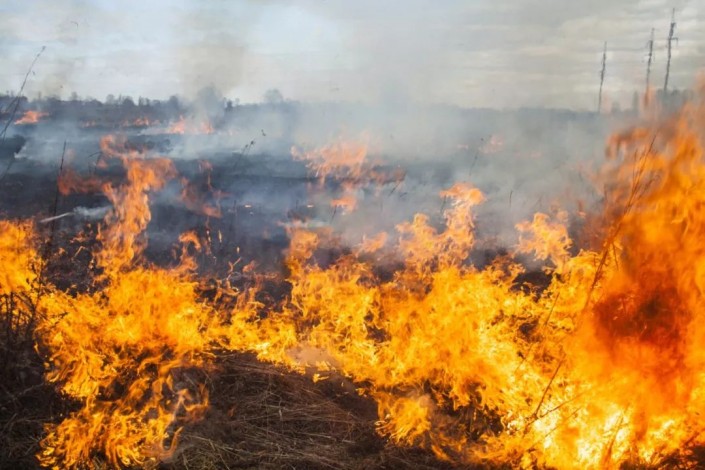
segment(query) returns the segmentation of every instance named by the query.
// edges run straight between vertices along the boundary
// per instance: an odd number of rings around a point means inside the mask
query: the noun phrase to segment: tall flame
[[[189,378],[196,370],[208,366],[208,342],[202,332],[216,315],[197,300],[196,284],[188,280],[182,270],[167,270],[136,263],[144,246],[140,237],[150,219],[147,193],[161,188],[167,179],[176,175],[170,160],[123,152],[119,139],[108,137],[102,142],[104,154],[109,158],[120,158],[127,171],[127,183],[120,186],[105,182],[101,188],[114,206],[98,235],[100,247],[94,256],[97,266],[102,269],[102,286],[93,292],[72,296],[56,291],[41,300],[47,319],[39,328],[40,345],[46,352],[49,364],[47,379],[60,385],[62,392],[80,403],[80,408],[57,425],[49,425],[39,460],[45,465],[67,467],[82,465],[92,466],[92,458],[101,454],[113,465],[145,465],[167,457],[175,448],[180,423],[197,416],[207,403],[205,388],[192,386]]]

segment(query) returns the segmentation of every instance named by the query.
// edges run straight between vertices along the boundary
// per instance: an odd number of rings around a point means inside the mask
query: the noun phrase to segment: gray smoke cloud
[[[7,72],[0,76],[1,88],[14,89],[40,45],[48,46],[26,88],[29,97],[41,93],[68,97],[71,92],[102,99],[106,94],[166,98],[177,93],[185,107],[184,118],[192,131],[167,135],[168,123],[127,132],[178,160],[217,159],[236,167],[230,182],[224,177],[218,182],[232,211],[246,205],[286,222],[291,212],[310,206],[317,223],[337,227],[353,244],[365,235],[394,230],[394,225],[422,211],[440,218],[444,203],[437,194],[457,181],[468,181],[484,191],[489,201],[478,209],[485,235],[510,245],[514,224],[538,211],[550,211],[556,202],[568,209],[597,198],[590,184],[590,172],[601,162],[604,140],[611,130],[634,119],[631,113],[595,116],[602,44],[609,43],[603,109],[631,107],[633,92],[644,92],[646,42],[652,27],[656,32],[656,56],[651,83],[660,87],[665,67],[665,42],[672,7],[676,8],[678,42],[674,47],[671,88],[688,88],[705,60],[704,0],[636,0],[569,3],[560,1],[516,0],[507,3],[415,0],[396,2],[243,1],[125,2],[62,0],[42,0],[4,6],[0,18],[0,46],[6,52]],[[350,213],[332,208],[328,201],[341,193],[332,186],[306,193],[304,164],[291,162],[290,148],[311,149],[341,140],[367,143],[370,163],[385,168],[403,168],[407,175],[402,183],[391,182],[378,191],[357,189],[358,209]],[[64,139],[78,161],[96,153],[98,137],[112,129],[83,129],[79,115],[60,117],[38,127],[18,157],[55,163]],[[212,135],[197,130],[205,124],[212,127]]]

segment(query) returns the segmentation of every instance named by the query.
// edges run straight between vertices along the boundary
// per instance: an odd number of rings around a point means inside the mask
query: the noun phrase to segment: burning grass
[[[328,230],[291,228],[285,277],[268,277],[247,265],[238,284],[222,280],[205,289],[188,249],[202,247],[194,235],[184,235],[178,265],[164,268],[144,260],[145,230],[151,217],[149,195],[177,176],[171,161],[129,149],[113,138],[103,140],[103,154],[125,166],[125,182],[65,179],[63,189],[101,190],[114,206],[98,229],[90,263],[96,280],[85,289],[61,289],[45,272],[46,258],[37,249],[35,230],[29,223],[2,222],[0,237],[0,294],[7,303],[2,317],[13,337],[38,347],[28,363],[46,362],[41,388],[52,383],[67,404],[60,414],[49,414],[37,455],[40,464],[51,467],[258,467],[355,468],[439,465],[428,452],[451,465],[578,468],[658,467],[700,464],[705,431],[698,414],[705,396],[705,367],[703,313],[705,208],[704,102],[693,102],[672,119],[618,134],[608,144],[610,160],[599,180],[605,188],[603,210],[590,218],[591,244],[577,247],[569,236],[567,213],[541,214],[518,226],[519,246],[482,267],[474,265],[470,256],[476,245],[474,212],[485,196],[474,186],[460,182],[438,194],[446,201],[440,225],[422,213],[397,226],[396,233],[372,235],[359,246],[340,250],[340,239]],[[363,147],[348,155],[342,145],[305,157],[330,179],[341,168],[348,184],[375,184],[378,179],[367,174]],[[539,288],[523,288],[523,280],[532,277],[518,260],[529,253],[541,263],[547,282]],[[280,296],[266,295],[271,278],[282,287]],[[372,421],[388,444],[369,433]],[[343,185],[345,195],[356,189]]]

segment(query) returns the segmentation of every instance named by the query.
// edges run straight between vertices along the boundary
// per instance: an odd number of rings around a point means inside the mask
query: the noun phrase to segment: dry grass
[[[375,433],[376,408],[373,402],[358,395],[349,383],[343,380],[313,383],[309,378],[258,362],[248,354],[224,354],[218,361],[219,369],[211,373],[208,384],[211,406],[203,419],[188,425],[181,435],[177,451],[171,460],[160,465],[164,470],[229,469],[432,469],[452,467],[435,459],[430,453],[416,449],[402,449],[388,444]],[[12,351],[7,348],[6,337],[1,337],[0,348],[3,360],[0,374],[0,469],[39,469],[34,456],[39,449],[44,424],[57,419],[70,410],[70,405],[57,394],[54,388],[43,381],[41,358],[35,353],[31,342],[26,342]],[[97,468],[107,468],[98,456],[93,464]]]
[[[43,380],[43,362],[35,350],[33,333],[34,313],[30,303],[15,295],[0,295],[0,468],[17,469],[30,469],[38,468],[34,456],[38,450],[44,424],[49,422],[64,409],[65,405],[53,388]]]
[[[185,429],[179,450],[171,462],[163,464],[164,469],[226,469],[230,468],[273,469],[358,469],[451,468],[449,465],[439,462],[429,453],[413,449],[402,449],[389,445],[375,433],[376,408],[373,402],[358,395],[350,383],[343,379],[332,379],[314,384],[309,378],[257,362],[252,356],[240,354],[227,354],[220,357],[220,371],[211,377],[211,407],[205,418]]]

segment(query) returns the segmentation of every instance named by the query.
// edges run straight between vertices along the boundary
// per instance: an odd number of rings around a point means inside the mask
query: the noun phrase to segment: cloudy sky
[[[42,46],[47,46],[26,89],[30,97],[39,92],[67,96],[72,92],[101,99],[110,93],[165,98],[172,94],[192,95],[203,86],[216,85],[226,96],[247,102],[260,100],[266,89],[278,88],[286,98],[315,101],[354,101],[403,100],[485,107],[543,106],[593,110],[596,101],[603,42],[609,43],[605,99],[629,104],[633,91],[643,89],[646,64],[646,45],[653,27],[656,37],[653,85],[662,87],[666,61],[665,40],[668,33],[671,9],[675,7],[679,42],[674,47],[671,84],[675,87],[689,87],[705,64],[705,0],[354,0],[4,0],[0,5],[0,47],[4,60],[0,73],[0,90],[17,90],[30,63]]]

